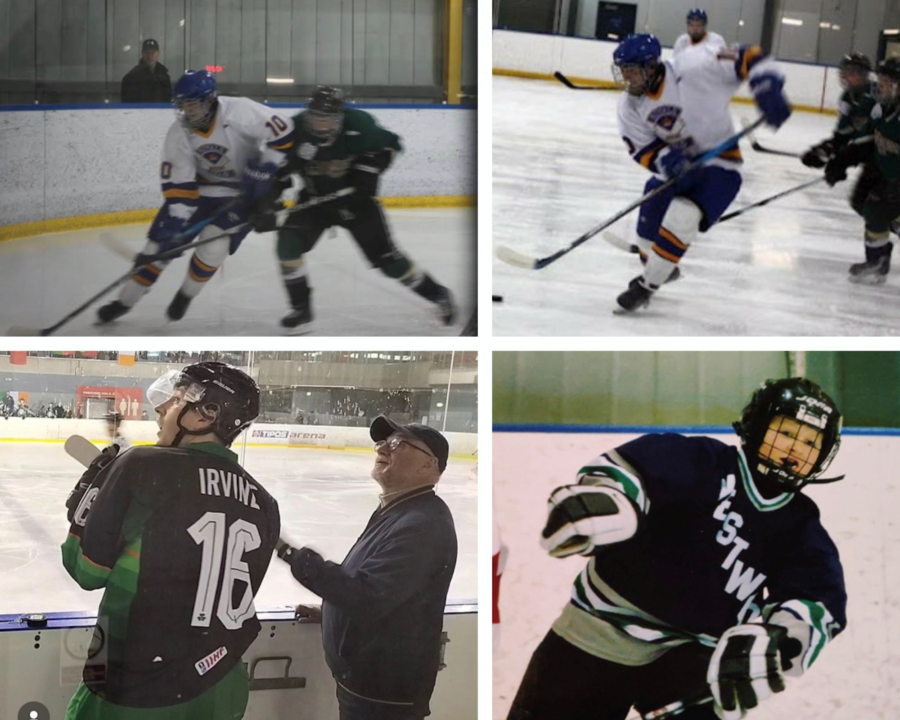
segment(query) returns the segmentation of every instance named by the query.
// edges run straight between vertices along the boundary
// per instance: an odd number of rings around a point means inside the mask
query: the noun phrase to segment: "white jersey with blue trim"
[[[711,48],[717,52],[727,49],[727,44],[724,38],[720,35],[714,32],[707,32],[704,38],[699,42],[694,42],[688,33],[683,33],[676,41],[673,48],[674,55],[679,55],[685,50],[689,48],[706,46]]]
[[[293,146],[294,128],[292,119],[287,115],[247,98],[237,97],[218,97],[215,116],[208,131],[188,130],[178,120],[170,127],[164,143],[160,173],[164,198],[178,202],[195,201],[200,197],[231,197],[239,195],[242,173],[249,160],[258,158],[262,162],[273,162],[279,166],[284,160],[284,152]]]
[[[620,98],[618,108],[619,130],[634,160],[654,173],[661,172],[656,163],[659,153],[668,146],[677,146],[687,157],[696,157],[715,147],[735,134],[729,107],[730,101],[744,80],[763,72],[780,76],[774,62],[765,56],[760,48],[755,46],[740,48],[726,54],[718,54],[710,46],[700,45],[665,63],[665,76],[656,92],[635,96],[625,92]],[[723,153],[708,164],[732,169],[742,161],[739,147]]]

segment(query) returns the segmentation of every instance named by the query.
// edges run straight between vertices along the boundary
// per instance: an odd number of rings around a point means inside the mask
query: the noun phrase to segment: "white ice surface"
[[[102,594],[80,589],[62,567],[60,547],[66,536],[65,500],[82,470],[65,453],[61,444],[0,443],[0,587],[0,614],[35,612],[76,611],[96,612]],[[369,477],[374,454],[328,450],[250,447],[241,463],[279,502],[283,538],[297,546],[308,544],[322,553],[325,558],[339,563],[362,531],[378,503],[378,486]],[[458,562],[449,593],[449,599],[473,599],[477,597],[477,483],[472,474],[475,461],[450,459],[437,490],[454,515],[459,547]],[[260,609],[318,601],[314,595],[296,582],[283,562],[274,557],[254,604]]]
[[[505,295],[505,303],[492,305],[495,335],[537,336],[614,335],[620,336],[745,335],[894,335],[900,333],[900,317],[888,309],[900,302],[900,282],[895,273],[879,288],[848,283],[847,267],[864,259],[862,221],[848,205],[855,170],[848,181],[830,189],[825,183],[747,213],[700,235],[682,261],[683,279],[662,289],[647,308],[629,316],[613,315],[616,297],[641,270],[637,256],[615,249],[599,235],[543,270],[522,270],[493,260],[493,293]],[[493,77],[493,242],[539,258],[553,253],[639,198],[650,174],[631,160],[616,128],[617,92],[573,91],[556,82]],[[803,167],[798,159],[759,154],[742,142],[744,184],[732,211],[814,178],[820,172]],[[760,130],[758,140],[764,146],[800,153],[832,132],[835,117],[797,112],[777,134]],[[618,234],[631,237],[637,216],[636,211],[610,228]],[[740,117],[756,117],[754,106],[732,105],[736,129]]]
[[[455,327],[446,328],[437,320],[431,304],[370,266],[346,230],[326,231],[306,258],[313,298],[315,334],[330,336],[361,336],[458,335],[472,309],[471,295],[475,222],[473,209],[398,209],[386,211],[395,243],[419,267],[450,288],[461,307]],[[116,297],[117,290],[55,333],[60,335],[149,336],[263,336],[282,335],[278,320],[289,311],[276,254],[276,234],[251,234],[194,301],[182,321],[169,322],[164,312],[186,276],[188,259],[183,257],[171,263],[152,289],[131,312],[108,326],[95,326],[96,307]],[[107,231],[130,242],[136,253],[143,246],[148,225],[140,224],[48,234],[0,244],[0,334],[12,326],[49,327],[129,269],[129,263],[98,242],[99,233]]]

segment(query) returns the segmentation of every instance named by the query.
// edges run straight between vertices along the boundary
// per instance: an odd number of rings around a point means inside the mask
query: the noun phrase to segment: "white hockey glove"
[[[637,512],[623,493],[607,487],[587,485],[570,485],[557,488],[550,496],[548,519],[542,533],[541,546],[553,557],[561,558],[576,554],[588,555],[598,546],[619,542],[633,536],[638,526]]]
[[[757,706],[759,702],[785,689],[780,650],[787,640],[787,630],[781,626],[769,624],[743,624],[728,629],[721,637],[715,649],[708,668],[707,678],[713,694],[715,711],[721,720],[738,720],[744,717],[747,711]]]

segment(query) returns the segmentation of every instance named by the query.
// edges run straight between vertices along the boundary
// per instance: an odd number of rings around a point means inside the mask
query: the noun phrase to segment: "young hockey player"
[[[688,48],[705,44],[717,52],[727,49],[726,42],[722,36],[716,33],[707,31],[708,21],[708,15],[704,9],[694,8],[688,12],[686,19],[687,27],[687,32],[678,37],[674,45],[673,52],[676,57]]]
[[[312,319],[311,292],[303,256],[312,250],[325,230],[336,225],[347,229],[371,265],[435,305],[444,324],[451,325],[457,312],[449,290],[435,281],[430,274],[416,267],[394,244],[381,205],[376,198],[380,176],[390,165],[401,146],[397,135],[379,126],[371,115],[361,110],[346,107],[340,90],[330,87],[318,87],[306,110],[293,118],[297,136],[285,167],[279,174],[281,181],[270,198],[272,204],[290,181],[289,174],[299,174],[304,185],[299,202],[354,187],[353,195],[289,217],[278,231],[278,253],[284,282],[292,311],[280,321],[282,326],[296,333],[308,332]],[[275,229],[275,218],[269,213],[252,219],[256,231],[263,232]]]
[[[871,111],[868,123],[857,131],[858,141],[844,145],[829,161],[825,169],[826,180],[832,186],[847,178],[847,168],[865,162],[865,167],[855,187],[851,201],[853,209],[865,219],[865,261],[851,265],[849,272],[851,281],[869,284],[880,284],[885,282],[889,273],[893,244],[890,240],[891,225],[900,217],[900,59],[893,58],[880,62],[877,69],[877,103]],[[874,141],[866,141],[866,136],[872,135]]]
[[[685,174],[693,159],[719,145],[735,135],[728,104],[742,83],[747,79],[761,113],[772,127],[780,127],[792,112],[782,92],[783,76],[758,46],[739,47],[727,57],[705,46],[682,54],[670,62],[661,62],[661,45],[652,34],[630,36],[615,49],[613,71],[627,89],[618,102],[619,131],[633,159],[654,174],[643,189],[646,194],[674,177],[677,183],[641,206],[638,224],[638,240],[644,272],[630,282],[628,289],[616,299],[624,311],[633,311],[648,304],[651,297],[663,283],[678,277],[678,263],[700,231],[706,233],[732,202],[741,187],[741,154],[737,146],[727,150],[706,164]]]
[[[240,720],[249,698],[249,679],[241,658],[260,630],[253,601],[265,575],[281,529],[277,503],[262,486],[242,469],[229,445],[259,414],[259,388],[251,378],[236,368],[218,362],[203,362],[165,373],[147,389],[147,398],[157,411],[159,428],[157,446],[137,447],[117,456],[114,444],[102,452],[82,476],[66,503],[71,529],[62,549],[64,567],[83,589],[105,589],[99,608],[95,644],[102,652],[87,659],[82,681],[69,704],[66,720],[93,720],[141,717],[146,720]]]
[[[164,141],[160,174],[165,201],[148,232],[148,242],[136,260],[134,274],[121,290],[118,298],[100,308],[97,315],[99,323],[108,323],[127,313],[154,284],[170,261],[158,261],[148,265],[143,262],[146,257],[170,250],[193,240],[229,233],[226,237],[200,247],[192,254],[186,279],[166,311],[170,320],[179,320],[184,316],[191,301],[212,277],[228,255],[233,254],[249,231],[247,216],[271,189],[276,171],[293,142],[293,125],[290,119],[270,108],[247,98],[217,97],[215,78],[208,71],[188,71],[176,83],[173,100],[177,116]],[[216,220],[201,231],[197,237],[177,238],[191,225],[218,213]]]
[[[687,720],[737,720],[772,694],[784,690],[784,675],[802,676],[830,640],[845,627],[846,592],[837,549],[820,522],[816,504],[800,491],[807,483],[820,481],[840,445],[841,416],[832,399],[810,380],[793,378],[767,381],[753,396],[734,426],[741,440],[740,449],[711,438],[665,434],[645,435],[602,454],[579,470],[576,484],[557,488],[551,495],[542,545],[554,558],[580,554],[590,559],[575,581],[570,601],[533,655],[510,712],[510,720],[624,720],[633,706],[643,713],[689,698],[713,697],[714,701],[690,707],[677,717]]]
[[[803,165],[813,168],[823,168],[832,157],[854,139],[858,138],[868,123],[873,109],[877,102],[877,85],[871,79],[872,64],[868,57],[860,53],[853,53],[840,60],[839,74],[843,91],[838,104],[839,119],[832,136],[809,149],[801,158]]]

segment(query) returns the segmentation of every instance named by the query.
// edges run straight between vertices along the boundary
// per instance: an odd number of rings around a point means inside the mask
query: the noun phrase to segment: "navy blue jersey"
[[[762,498],[754,485],[742,451],[712,438],[660,434],[643,436],[595,459],[579,471],[579,482],[611,486],[627,494],[639,512],[639,529],[631,539],[598,549],[576,581],[571,602],[580,609],[613,624],[635,638],[661,644],[698,640],[710,646],[729,627],[778,614],[804,623],[804,664],[807,668],[827,641],[845,626],[846,592],[837,549],[820,522],[818,509],[813,500],[799,493],[787,493],[771,499]]]

